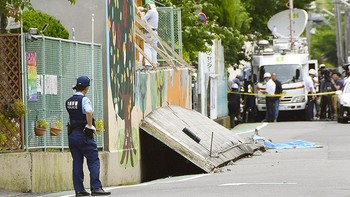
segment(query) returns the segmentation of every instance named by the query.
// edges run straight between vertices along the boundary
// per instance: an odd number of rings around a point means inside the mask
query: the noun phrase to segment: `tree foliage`
[[[265,38],[271,35],[271,33],[267,27],[267,23],[271,16],[283,10],[288,9],[287,7],[288,0],[215,0],[163,0],[159,2],[176,7],[180,7],[182,10],[182,15],[183,45],[186,55],[188,55],[191,61],[196,61],[198,52],[204,52],[208,49],[206,44],[212,44],[212,40],[216,38],[221,39],[225,50],[225,65],[237,63],[244,58],[242,51],[243,42],[249,39],[247,37],[258,37]],[[294,7],[305,9],[312,0],[299,0],[294,2]],[[208,23],[203,25],[198,16],[199,11],[205,13],[208,19]]]
[[[30,27],[31,28],[37,28],[39,31],[45,24],[49,25],[46,30],[44,34],[47,36],[60,38],[67,39],[69,38],[69,33],[67,29],[62,25],[58,19],[45,13],[33,10],[27,10],[25,11],[24,11],[22,16],[23,20],[23,30],[24,32],[28,32]]]
[[[32,7],[30,1],[31,0],[1,0],[0,3],[0,33],[6,33],[6,30],[5,30],[7,23],[7,17],[11,16],[17,20],[19,20],[21,16],[21,11],[19,10],[32,9]],[[75,4],[76,2],[76,0],[68,0],[71,4]]]
[[[267,26],[268,20],[274,15],[279,12],[284,10],[289,9],[289,1],[287,0],[245,0],[241,2],[244,4],[244,5],[249,14],[252,19],[251,24],[251,32],[259,37],[266,38],[266,37],[271,35],[271,33]],[[307,9],[309,4],[314,0],[300,0],[296,1],[294,0],[293,6],[294,8]]]
[[[208,50],[208,45],[211,45],[214,39],[221,39],[225,48],[226,62],[231,64],[237,62],[239,53],[245,37],[239,30],[247,31],[249,27],[249,15],[244,11],[244,7],[240,5],[240,0],[233,0],[235,5],[232,5],[232,0],[217,1],[213,0],[203,1],[200,3],[193,0],[165,0],[162,2],[175,7],[180,7],[182,11],[182,31],[184,50],[185,56],[189,57],[190,61],[195,62],[197,61],[198,52],[204,52]],[[206,24],[203,23],[198,16],[199,11],[205,13],[208,19]]]

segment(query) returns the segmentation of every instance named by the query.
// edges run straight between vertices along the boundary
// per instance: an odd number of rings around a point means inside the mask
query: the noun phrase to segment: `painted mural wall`
[[[106,148],[111,152],[117,152],[118,161],[115,165],[117,171],[119,171],[117,181],[109,184],[117,184],[135,182],[139,182],[141,177],[140,166],[139,125],[143,118],[152,111],[162,106],[171,105],[178,105],[187,108],[191,108],[191,82],[190,73],[187,68],[171,69],[160,69],[153,71],[140,72],[135,70],[137,63],[135,59],[134,34],[134,12],[132,0],[107,0],[107,43],[108,105],[108,132]]]

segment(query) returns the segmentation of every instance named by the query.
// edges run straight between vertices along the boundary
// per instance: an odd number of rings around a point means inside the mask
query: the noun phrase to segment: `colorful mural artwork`
[[[134,106],[134,92],[133,90],[134,84],[135,50],[133,43],[134,37],[133,33],[134,29],[133,14],[134,16],[133,1],[131,0],[108,0],[108,27],[109,47],[108,52],[109,58],[109,71],[110,76],[109,85],[111,89],[116,113],[116,115],[124,121],[124,128],[119,129],[119,136],[118,140],[123,140],[118,145],[122,144],[121,150],[120,163],[122,165],[134,167],[135,163],[134,157],[136,156],[137,152],[135,148],[135,142],[133,138],[136,135],[132,133],[138,130],[132,127],[131,113]]]
[[[192,94],[186,91],[191,91],[190,86],[189,78],[187,77],[189,74],[189,70],[187,69],[180,69],[182,70],[174,69],[176,70],[171,70],[169,71],[170,77],[168,77],[168,88],[167,100],[169,104],[181,106],[185,108],[190,108],[188,107],[192,105],[188,101],[188,97]],[[184,92],[185,90],[187,94]]]
[[[139,106],[142,112],[143,116],[142,118],[144,119],[145,118],[145,114],[147,105],[147,96],[146,98],[147,90],[148,74],[143,72],[141,73],[138,72],[138,76],[135,81],[139,81],[137,90],[135,93],[135,95],[138,95],[139,101]]]
[[[189,99],[190,92],[190,84],[188,76],[190,71],[187,69],[165,69],[163,70],[158,70],[151,73],[143,73],[143,72],[136,74],[135,82],[137,85],[135,96],[139,98],[138,106],[143,113],[143,119],[148,111],[152,111],[160,107],[168,105],[178,105],[187,108],[191,107],[191,103]],[[149,84],[149,87],[146,85]]]
[[[108,36],[107,40],[108,44],[107,48],[108,80],[108,87],[111,91],[113,104],[117,123],[117,128],[108,128],[113,132],[117,132],[116,139],[116,147],[120,166],[124,168],[136,168],[139,163],[139,123],[144,119],[147,114],[160,107],[168,105],[178,105],[187,108],[191,108],[191,102],[190,97],[191,93],[190,72],[188,68],[166,69],[158,69],[154,71],[147,72],[135,71],[136,61],[133,30],[134,30],[133,15],[134,13],[132,0],[107,0],[107,23]]]
[[[157,71],[152,75],[151,76],[151,90],[152,104],[151,102],[152,110],[158,109],[157,108],[162,106],[166,96],[166,83],[165,79],[167,78],[167,73],[169,72],[162,70],[158,71]]]

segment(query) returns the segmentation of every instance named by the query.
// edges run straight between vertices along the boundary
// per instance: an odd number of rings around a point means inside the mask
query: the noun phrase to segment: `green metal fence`
[[[176,9],[169,7],[158,7],[157,10],[159,14],[158,34],[162,40],[166,41],[169,46],[171,46],[173,50],[179,54],[181,57],[182,55],[182,40],[181,19],[181,9]],[[159,61],[163,61],[160,58]]]
[[[25,100],[28,111],[25,121],[25,149],[33,149],[42,148],[45,150],[48,148],[56,148],[61,149],[68,148],[68,140],[66,124],[68,121],[68,114],[65,108],[65,102],[73,93],[72,87],[75,85],[77,77],[81,75],[89,76],[91,80],[90,92],[86,95],[91,101],[93,105],[95,119],[103,119],[103,91],[102,68],[102,49],[101,45],[53,38],[39,36],[25,42],[25,53],[32,52],[36,52],[37,80],[37,101],[29,101],[28,80],[28,76],[25,76],[25,86],[24,90]],[[38,119],[45,119],[50,122],[55,122],[56,119],[60,119],[63,123],[63,129],[60,135],[56,136],[51,135],[48,128],[44,136],[36,136],[34,132],[35,122]],[[96,138],[98,147],[103,147],[103,133]],[[24,66],[24,73],[28,73],[28,67]]]

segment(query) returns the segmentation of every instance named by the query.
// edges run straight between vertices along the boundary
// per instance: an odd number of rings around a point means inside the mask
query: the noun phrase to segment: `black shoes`
[[[81,191],[83,192],[78,192],[77,191],[76,196],[90,196],[90,193],[86,191]]]
[[[110,195],[111,193],[112,192],[107,192],[102,189],[103,188],[100,188],[96,189],[91,189],[91,196],[99,196]]]

